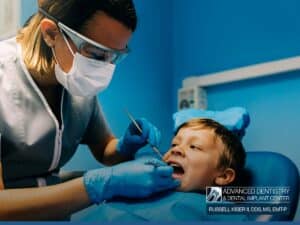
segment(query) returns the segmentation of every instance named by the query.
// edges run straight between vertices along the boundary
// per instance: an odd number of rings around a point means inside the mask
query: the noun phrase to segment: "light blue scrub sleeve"
[[[90,119],[84,135],[81,141],[81,144],[96,144],[100,143],[113,135],[105,119],[104,115],[102,111],[97,97],[94,97],[93,102],[93,112]]]

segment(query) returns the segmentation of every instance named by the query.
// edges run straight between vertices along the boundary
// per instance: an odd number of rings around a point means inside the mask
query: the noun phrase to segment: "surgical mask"
[[[64,72],[58,63],[54,50],[52,48],[52,51],[57,63],[55,65],[55,74],[58,81],[63,87],[67,89],[70,94],[75,96],[88,97],[95,96],[97,93],[102,91],[107,88],[112,78],[115,69],[115,65],[110,63],[97,60],[86,57],[78,53],[79,52],[74,53],[67,39],[63,33],[63,37],[69,49],[73,56],[73,63],[71,68],[69,72]]]

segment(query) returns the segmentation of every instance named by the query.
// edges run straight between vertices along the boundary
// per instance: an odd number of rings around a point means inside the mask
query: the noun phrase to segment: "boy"
[[[177,190],[187,192],[194,191],[200,191],[205,190],[206,186],[222,186],[232,184],[238,180],[239,175],[243,168],[245,163],[245,151],[239,139],[230,131],[220,124],[210,119],[192,119],[183,124],[178,128],[172,141],[170,150],[165,155],[163,160],[174,168],[173,178],[181,181],[181,185]]]
[[[119,199],[116,201],[105,204],[95,209],[82,219],[84,221],[163,221],[207,221],[211,220],[224,221],[239,221],[248,220],[247,215],[207,215],[206,210],[205,195],[201,193],[207,186],[230,185],[237,181],[239,174],[244,166],[245,160],[245,151],[238,137],[226,128],[213,120],[209,119],[193,119],[184,123],[178,128],[172,141],[171,148],[164,156],[164,161],[174,167],[172,177],[181,181],[181,186],[176,190],[180,192],[170,192],[153,196],[149,199],[139,200]]]

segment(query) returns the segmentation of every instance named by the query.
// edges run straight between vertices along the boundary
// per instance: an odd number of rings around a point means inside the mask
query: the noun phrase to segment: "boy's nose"
[[[175,155],[184,157],[185,156],[185,152],[183,148],[176,146],[178,147],[173,148],[171,151],[172,154]]]

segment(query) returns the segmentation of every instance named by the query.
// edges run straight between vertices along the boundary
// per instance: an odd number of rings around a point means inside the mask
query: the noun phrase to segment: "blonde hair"
[[[41,76],[51,76],[53,73],[55,61],[54,62],[51,49],[45,42],[42,35],[40,28],[40,24],[43,18],[45,17],[38,13],[32,17],[22,29],[18,32],[17,37],[17,41],[21,44],[22,48],[22,56],[26,65],[28,69],[31,73],[38,74]]]

